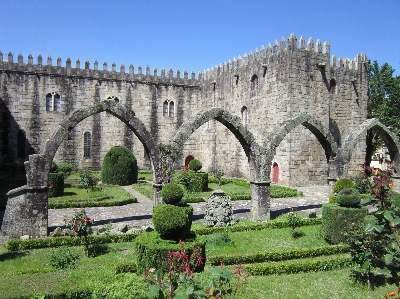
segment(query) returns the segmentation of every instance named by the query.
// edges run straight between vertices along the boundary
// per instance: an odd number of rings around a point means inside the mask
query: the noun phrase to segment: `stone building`
[[[45,63],[40,55],[35,65],[30,54],[25,64],[21,54],[15,59],[10,52],[6,58],[0,51],[0,164],[17,159],[26,160],[27,185],[10,191],[1,231],[13,238],[26,234],[33,236],[47,236],[47,177],[52,160],[76,163],[82,168],[100,169],[105,154],[113,145],[124,145],[131,149],[137,158],[140,168],[151,168],[153,172],[154,204],[162,203],[160,192],[162,184],[172,179],[173,169],[178,169],[194,157],[202,161],[206,171],[222,170],[230,176],[247,178],[251,182],[252,210],[253,220],[268,220],[270,211],[270,182],[293,186],[332,183],[339,178],[356,174],[364,160],[366,131],[372,128],[380,134],[387,146],[393,166],[400,166],[399,152],[400,146],[397,137],[376,119],[367,119],[367,56],[358,54],[353,60],[331,57],[329,44],[325,42],[298,39],[292,34],[289,38],[250,52],[198,74],[160,69],[154,69],[121,65],[118,71],[113,63],[110,70],[106,62],[100,69],[97,60],[92,66],[87,60],[82,67],[79,59],[73,66],[69,58],[64,65],[59,57],[54,65],[50,56]]]
[[[93,69],[87,60],[82,68],[79,59],[73,68],[68,58],[64,67],[59,57],[54,66],[52,58],[48,57],[45,63],[40,55],[34,65],[32,55],[25,64],[20,54],[15,62],[11,54],[0,56],[0,70],[0,161],[26,160],[30,154],[43,152],[45,143],[60,122],[75,110],[108,99],[113,99],[127,109],[131,109],[146,126],[157,143],[167,144],[186,119],[207,108],[220,107],[241,118],[242,122],[252,133],[259,144],[265,144],[268,136],[279,124],[300,114],[307,114],[312,116],[328,129],[339,146],[345,131],[356,127],[366,119],[367,79],[363,64],[367,59],[359,54],[354,60],[331,57],[328,43],[314,42],[311,38],[306,42],[291,35],[287,42],[284,38],[279,42],[243,55],[199,74],[196,79],[194,73],[168,71],[130,66],[127,71],[122,64],[118,72],[114,63],[109,70],[106,62],[99,70],[98,61],[94,62]],[[104,155],[113,145],[124,145],[131,149],[137,158],[141,169],[151,168],[150,162],[142,144],[128,127],[109,113],[104,112],[85,119],[70,132],[55,155],[55,160],[77,164],[82,168],[100,169]],[[325,184],[328,176],[328,158],[315,135],[306,127],[298,126],[285,137],[277,148],[272,166],[271,181],[286,185],[297,186],[311,184]],[[202,161],[204,169],[208,171],[223,170],[228,176],[250,178],[249,167],[246,155],[240,143],[227,127],[215,120],[210,120],[195,131],[186,142],[175,164],[175,168],[181,168],[192,156]],[[355,165],[363,162],[364,147],[360,147],[353,160]]]

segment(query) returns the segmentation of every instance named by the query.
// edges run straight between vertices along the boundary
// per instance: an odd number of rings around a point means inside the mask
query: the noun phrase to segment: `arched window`
[[[248,111],[246,106],[243,106],[241,110],[242,121],[243,125],[247,125],[248,121]]]
[[[84,135],[84,158],[85,158],[89,159],[91,156],[91,133],[89,132],[85,132]]]
[[[330,80],[329,93],[332,94],[336,94],[336,81],[333,79]]]
[[[170,117],[174,117],[174,102],[169,100],[166,100],[163,104],[163,116]]]
[[[20,159],[25,159],[25,149],[26,139],[25,132],[21,130],[19,130],[17,134],[17,158]]]
[[[255,90],[258,89],[258,79],[257,75],[253,75],[251,79],[251,90]]]
[[[49,92],[46,96],[46,111],[58,111],[60,110],[61,100],[60,96],[58,93],[54,92],[50,93]]]

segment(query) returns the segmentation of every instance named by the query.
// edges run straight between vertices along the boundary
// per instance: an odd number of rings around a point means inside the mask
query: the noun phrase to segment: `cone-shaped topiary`
[[[102,182],[106,184],[123,185],[129,185],[137,182],[138,170],[137,161],[131,150],[125,147],[121,146],[113,146],[107,153],[104,158],[102,168]]]
[[[174,183],[167,183],[169,184],[165,184],[161,191],[161,194],[163,202],[167,204],[175,205],[179,203],[183,197],[184,195],[183,189],[178,185]]]
[[[188,165],[189,169],[196,172],[200,170],[202,168],[202,164],[199,160],[195,159],[194,159],[190,161]]]
[[[360,194],[357,189],[346,188],[339,192],[337,196],[337,201],[339,206],[348,207],[359,207],[360,205],[361,199]]]

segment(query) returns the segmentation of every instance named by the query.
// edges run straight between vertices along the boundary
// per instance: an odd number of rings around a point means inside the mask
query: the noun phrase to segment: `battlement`
[[[147,84],[153,84],[178,85],[193,87],[199,87],[199,80],[196,80],[194,70],[190,74],[190,79],[188,72],[184,70],[182,78],[179,68],[175,73],[175,77],[172,69],[166,70],[162,68],[160,74],[155,66],[151,75],[149,65],[144,69],[139,65],[136,72],[132,64],[128,67],[128,72],[126,72],[124,63],[121,65],[118,73],[114,62],[111,66],[111,70],[108,70],[108,65],[105,61],[100,71],[98,61],[94,61],[93,69],[90,68],[90,62],[87,60],[84,64],[84,68],[81,68],[81,63],[79,59],[76,60],[75,68],[73,68],[70,58],[67,58],[65,67],[62,66],[62,61],[60,57],[57,57],[56,66],[53,66],[53,60],[49,55],[45,65],[41,54],[37,58],[37,64],[33,64],[33,56],[29,53],[27,65],[24,63],[22,53],[17,56],[17,62],[14,62],[14,58],[11,52],[7,55],[7,59],[5,60],[2,52],[0,50],[0,72],[13,72],[40,75],[61,76],[84,78],[91,78],[97,80],[111,80],[118,81],[141,82]],[[201,77],[201,73],[199,73],[198,77]]]
[[[270,42],[267,47],[261,46],[260,51],[256,48],[254,52],[250,51],[242,56],[234,57],[232,61],[229,58],[228,62],[220,63],[220,65],[204,70],[203,79],[206,80],[212,80],[223,74],[233,73],[236,77],[240,71],[251,67],[268,69],[267,68],[274,63],[276,57],[291,55],[307,51],[315,62],[315,67],[328,66],[332,69],[345,70],[357,70],[360,64],[368,62],[368,57],[364,54],[359,54],[353,59],[346,58],[344,59],[340,57],[337,60],[335,54],[330,58],[330,44],[326,41],[322,44],[318,38],[315,44],[314,40],[310,37],[306,45],[305,39],[301,36],[298,42],[296,36],[292,33],[289,37],[287,42],[283,36],[280,41],[275,40],[272,47]],[[199,80],[201,79],[199,75]]]

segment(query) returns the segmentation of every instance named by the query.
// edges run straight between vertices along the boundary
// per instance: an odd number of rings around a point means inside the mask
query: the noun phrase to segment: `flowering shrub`
[[[297,213],[297,211],[294,211],[292,208],[291,210],[287,215],[287,219],[289,227],[293,228],[291,234],[293,238],[298,238],[304,236],[304,233],[300,231],[295,231],[296,227],[300,226],[300,218]]]
[[[370,176],[372,172],[370,166],[362,165],[365,174],[365,178],[374,197],[373,200],[374,204],[378,209],[367,222],[366,228],[353,238],[349,243],[352,248],[351,252],[353,261],[359,266],[360,271],[366,273],[369,287],[370,283],[371,268],[377,268],[377,274],[389,276],[388,283],[399,283],[400,280],[398,274],[400,267],[400,238],[399,234],[400,216],[400,207],[394,200],[393,194],[390,190],[393,186],[392,176],[395,169],[389,169],[385,171],[380,171],[370,180]]]
[[[223,263],[221,260],[221,266],[211,269],[212,278],[206,291],[201,290],[194,282],[194,270],[199,266],[203,264],[203,257],[201,254],[201,248],[197,247],[190,256],[186,254],[184,246],[185,242],[180,242],[180,250],[176,252],[166,251],[165,258],[169,265],[169,270],[166,274],[160,269],[152,268],[145,272],[145,282],[148,284],[150,293],[149,298],[154,299],[193,298],[236,299],[236,293],[240,286],[247,283],[242,280],[244,273],[244,269],[241,263],[236,269],[233,274],[236,279],[234,286],[232,288],[232,276],[229,271],[223,268]]]
[[[384,298],[388,299],[388,298],[396,296],[395,292],[389,292],[388,294],[384,295]],[[400,299],[400,286],[397,291],[397,297],[393,299]]]
[[[87,215],[84,209],[75,212],[72,217],[66,224],[71,230],[75,231],[76,235],[81,238],[83,237],[85,245],[86,251],[86,256],[89,257],[89,243],[88,235],[92,232],[92,228],[91,227],[94,221],[90,218]]]
[[[183,171],[179,173],[177,178],[177,182],[185,187],[186,191],[187,190],[191,189],[188,187],[195,181],[196,177],[193,173],[185,169]]]

